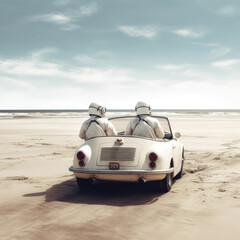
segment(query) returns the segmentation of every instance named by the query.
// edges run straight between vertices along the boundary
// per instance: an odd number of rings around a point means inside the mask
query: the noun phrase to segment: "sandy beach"
[[[175,131],[179,131],[182,135],[181,140],[185,146],[185,159],[184,174],[182,178],[174,183],[171,192],[164,194],[154,191],[146,184],[142,186],[138,184],[128,183],[103,183],[95,185],[89,192],[79,192],[73,174],[67,170],[71,165],[74,152],[78,145],[83,142],[77,137],[83,118],[8,118],[0,120],[0,154],[0,239],[6,240],[21,239],[29,240],[66,239],[79,239],[83,240],[98,239],[110,240],[117,239],[142,240],[151,239],[166,239],[170,240],[181,239],[188,240],[192,239],[219,240],[225,239],[238,240],[240,236],[239,224],[240,214],[240,116],[205,116],[193,115],[169,117]]]

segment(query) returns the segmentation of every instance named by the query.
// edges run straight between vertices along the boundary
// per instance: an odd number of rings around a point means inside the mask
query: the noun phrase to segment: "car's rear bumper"
[[[101,180],[120,181],[125,181],[136,182],[140,180],[140,179],[144,181],[152,181],[161,180],[165,178],[166,174],[171,173],[175,170],[172,168],[160,170],[107,170],[101,169],[95,170],[80,168],[74,168],[72,165],[68,170],[74,173],[76,177],[81,178],[88,179],[93,178]]]

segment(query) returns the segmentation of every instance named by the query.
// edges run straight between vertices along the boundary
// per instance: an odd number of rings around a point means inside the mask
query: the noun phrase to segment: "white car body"
[[[77,180],[79,187],[88,186],[91,179],[114,181],[135,182],[158,181],[161,189],[166,192],[170,190],[172,185],[172,179],[177,176],[179,179],[182,174],[184,155],[184,151],[183,144],[179,141],[180,133],[175,133],[176,137],[173,136],[168,118],[164,117],[152,116],[159,120],[165,133],[164,139],[152,139],[141,137],[124,135],[124,131],[128,122],[129,122],[132,117],[126,116],[127,117],[122,117],[110,119],[115,126],[117,126],[118,136],[111,136],[95,137],[87,140],[76,150],[73,161],[73,165],[68,169],[73,172]],[[80,152],[85,153],[81,167],[80,165],[80,161],[76,155]],[[157,156],[155,160],[151,161],[149,156],[152,152]],[[150,162],[154,162],[155,167],[150,166]],[[114,124],[115,120],[117,124]]]

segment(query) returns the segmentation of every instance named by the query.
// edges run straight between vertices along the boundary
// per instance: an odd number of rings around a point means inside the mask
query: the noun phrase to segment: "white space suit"
[[[151,138],[155,139],[158,138],[163,138],[164,136],[164,132],[158,120],[150,116],[149,116],[151,112],[151,109],[149,105],[143,102],[138,102],[135,109],[136,111],[137,116],[129,122],[125,131],[126,136],[127,135],[133,135]]]
[[[104,118],[106,110],[106,108],[99,105],[95,103],[91,103],[89,107],[89,112],[90,118],[85,121],[82,125],[81,129],[80,130],[79,137],[83,139],[87,139],[98,136],[106,136],[117,135],[117,133],[112,123],[106,118]]]

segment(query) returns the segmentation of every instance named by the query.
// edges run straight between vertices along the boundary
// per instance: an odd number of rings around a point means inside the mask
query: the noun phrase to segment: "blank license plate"
[[[120,164],[116,162],[110,162],[109,165],[109,169],[112,170],[118,170],[120,168]]]

